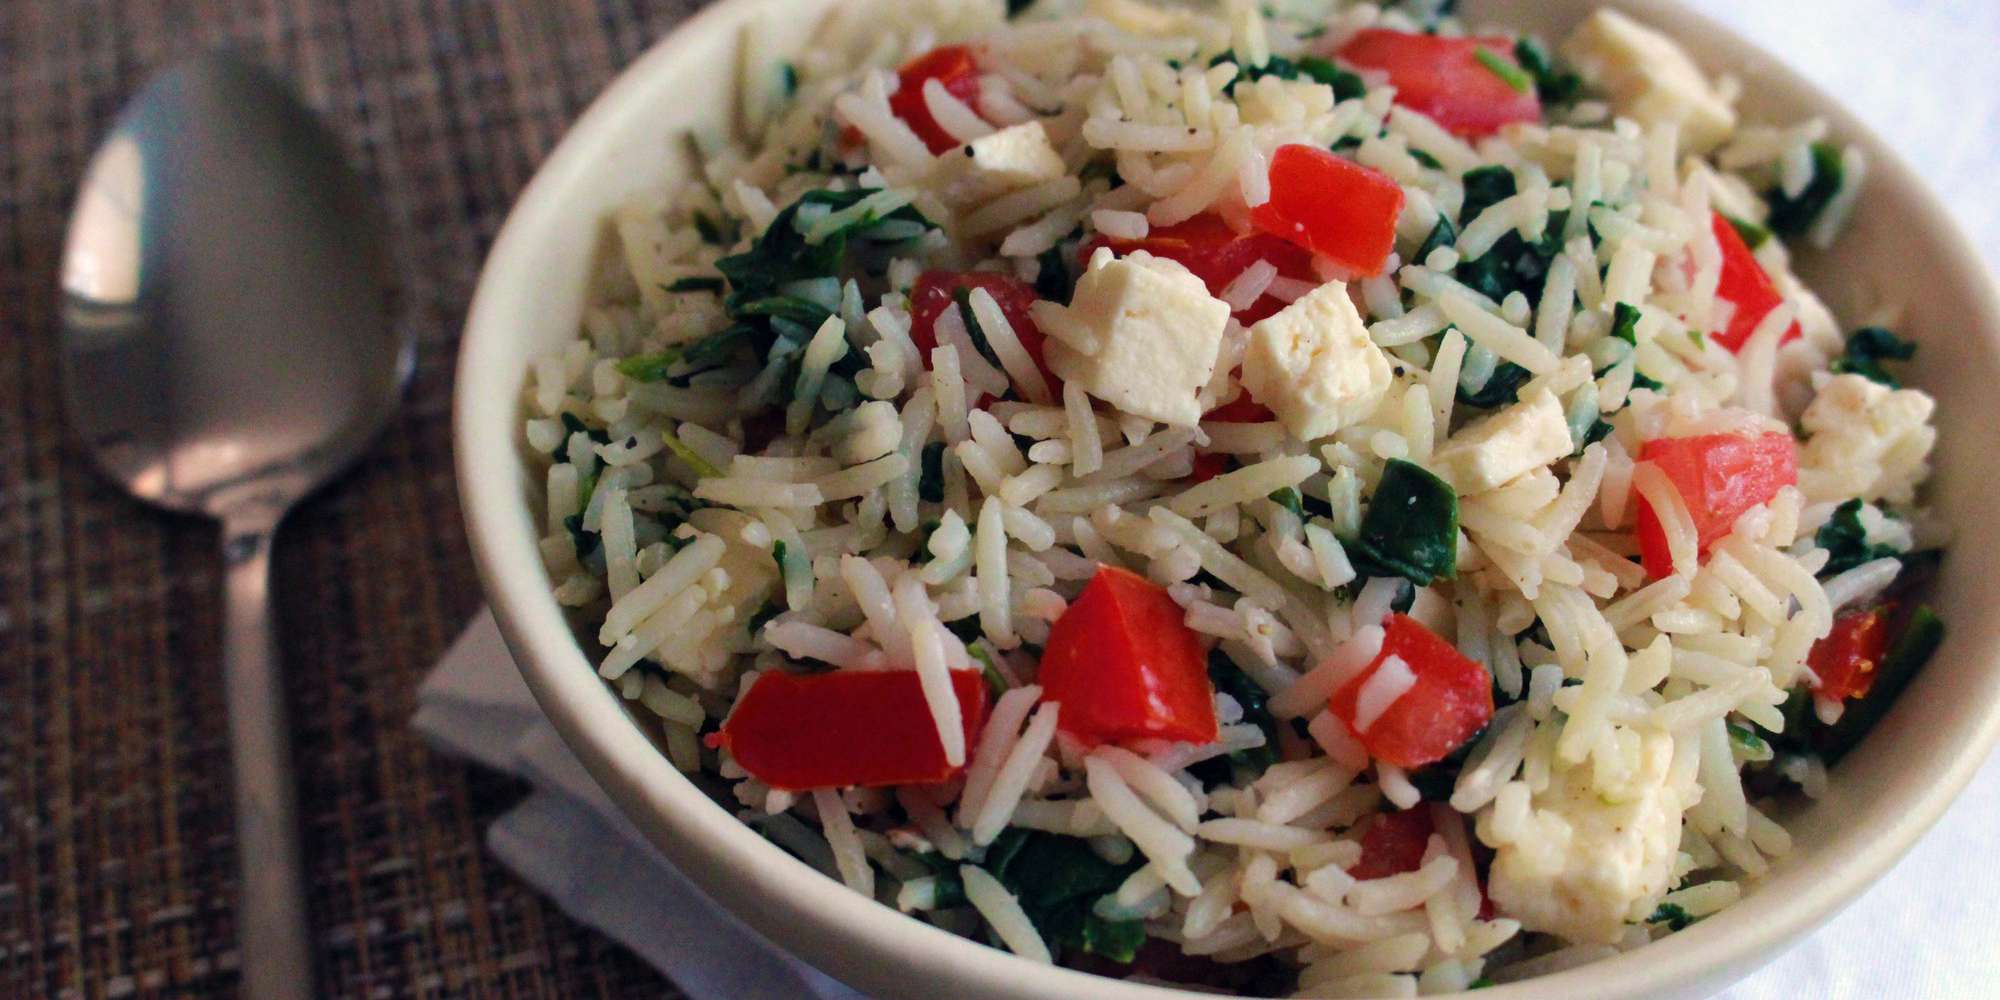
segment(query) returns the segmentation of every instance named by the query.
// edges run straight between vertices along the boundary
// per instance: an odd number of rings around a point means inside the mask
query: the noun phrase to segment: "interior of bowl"
[[[596,673],[554,599],[536,548],[539,514],[521,435],[523,388],[531,360],[576,336],[604,216],[616,205],[686,177],[685,131],[718,124],[731,108],[740,30],[748,18],[780,12],[801,45],[829,0],[728,0],[708,8],[630,69],[574,128],[522,197],[486,264],[461,350],[456,419],[459,481],[476,557],[494,611],[528,682],[555,725],[600,783],[666,854],[745,921],[838,976],[881,995],[1030,996],[1191,996],[1038,966],[937,930],[849,892],[755,835],[673,769]],[[1870,180],[1848,233],[1831,253],[1806,255],[1799,270],[1844,320],[1891,302],[1905,306],[1898,329],[1922,345],[1913,382],[1938,397],[1943,419],[1931,499],[1957,531],[1934,600],[1952,630],[1945,647],[1861,748],[1840,763],[1826,798],[1800,806],[1787,822],[1800,848],[1740,904],[1689,929],[1614,960],[1479,995],[1484,997],[1699,996],[1767,960],[1779,945],[1822,921],[1893,863],[1968,780],[2000,729],[2000,674],[1989,668],[2000,648],[2000,584],[1983,573],[1983,554],[2000,541],[2000,522],[1981,516],[1981,486],[2000,479],[2000,449],[1981,447],[1977,431],[2000,422],[2000,313],[1987,271],[1940,203],[1900,160],[1835,105],[1769,57],[1674,3],[1617,3],[1680,38],[1712,70],[1728,70],[1743,79],[1748,117],[1777,121],[1824,115],[1839,138],[1862,146],[1871,161]],[[1596,4],[1583,0],[1490,0],[1467,4],[1466,17],[1557,37]]]

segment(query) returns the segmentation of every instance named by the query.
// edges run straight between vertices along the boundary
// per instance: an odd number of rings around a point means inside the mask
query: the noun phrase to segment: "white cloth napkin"
[[[559,741],[524,687],[490,617],[482,613],[421,688],[415,726],[439,747],[529,780],[538,790],[488,830],[488,843],[500,860],[578,919],[601,929],[671,976],[695,1000],[818,997],[845,1000],[859,995],[776,950],[700,894],[624,820]],[[1990,0],[1822,0],[1811,4],[1694,0],[1829,88],[1902,149],[1933,184],[1959,202],[1960,222],[1977,238],[1989,261],[2000,259],[2000,191],[1991,182],[2000,167],[2000,62],[1990,55],[2000,36],[2000,5]],[[1993,864],[1994,830],[2000,829],[2000,758],[1989,762],[1947,816],[1883,881],[1832,922],[1761,972],[1723,994],[1729,1000],[1882,1000],[1887,997],[1938,1000],[2000,996],[2000,865]]]
[[[810,996],[833,1000],[854,1000],[860,995],[777,949],[698,891],[622,816],[564,744],[542,714],[513,663],[490,613],[482,611],[420,687],[413,726],[438,748],[528,780],[536,790],[487,829],[487,845],[504,865],[544,893],[573,917],[608,934],[669,975],[693,1000],[795,1000]]]

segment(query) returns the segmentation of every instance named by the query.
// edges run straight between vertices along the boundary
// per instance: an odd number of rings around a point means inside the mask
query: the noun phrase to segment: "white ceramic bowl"
[[[587,271],[609,209],[632,194],[660,189],[688,169],[676,133],[728,114],[740,26],[758,11],[784,7],[802,42],[828,0],[726,0],[705,10],[648,52],[595,101],[522,194],[486,263],[461,348],[455,419],[458,480],[472,546],[490,604],[529,685],[564,739],[632,821],[681,869],[748,924],[831,974],[880,997],[1038,998],[1089,996],[1120,1000],[1195,996],[1038,965],[940,931],[846,890],[753,833],[674,770],[591,667],[556,602],[536,551],[539,486],[524,460],[522,390],[532,358],[573,337],[582,314]],[[1833,101],[1762,52],[1671,0],[1615,2],[1678,37],[1711,71],[1728,69],[1744,81],[1748,115],[1775,122],[1824,115],[1838,138],[1862,145],[1872,165],[1860,209],[1835,253],[1802,261],[1802,273],[1843,317],[1884,296],[1910,300],[1901,329],[1923,345],[1914,381],[1939,397],[1942,437],[1934,499],[1958,531],[1936,595],[1950,639],[1864,746],[1836,769],[1828,796],[1788,817],[1798,850],[1737,906],[1649,946],[1588,967],[1477,994],[1483,1000],[1702,997],[1754,969],[1824,921],[1886,871],[1942,813],[2000,734],[2000,584],[1986,572],[1985,553],[2000,551],[2000,528],[1983,495],[2000,477],[2000,451],[1984,442],[2000,418],[2000,306],[1985,267],[1946,209],[1901,160]],[[1597,4],[1582,0],[1503,0],[1470,4],[1469,20],[1505,23],[1556,38]]]

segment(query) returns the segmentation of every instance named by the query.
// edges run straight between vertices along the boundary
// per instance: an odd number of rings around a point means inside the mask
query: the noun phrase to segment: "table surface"
[[[698,3],[669,0],[0,0],[0,756],[0,995],[11,997],[209,996],[235,991],[234,840],[219,666],[219,542],[210,525],[153,513],[101,482],[63,435],[54,334],[56,263],[77,176],[122,103],[153,70],[200,49],[228,45],[283,69],[333,125],[388,207],[401,276],[394,317],[420,345],[409,405],[360,467],[297,511],[279,541],[276,571],[323,996],[678,996],[665,978],[547,904],[483,853],[479,832],[525,789],[432,753],[408,728],[418,681],[481,602],[460,519],[450,464],[449,405],[456,340],[482,257],[516,194],[571,120],[614,73]]]

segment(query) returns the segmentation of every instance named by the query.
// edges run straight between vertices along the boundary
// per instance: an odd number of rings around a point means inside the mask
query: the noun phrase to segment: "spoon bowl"
[[[154,505],[221,521],[226,567],[223,664],[235,783],[243,993],[258,999],[311,995],[312,972],[284,697],[269,607],[271,538],[281,518],[298,500],[353,459],[389,418],[412,369],[413,344],[387,322],[388,258],[382,218],[344,158],[340,144],[277,78],[231,57],[211,56],[181,64],[154,78],[128,106],[94,157],[80,188],[62,263],[62,382],[70,425],[99,468],[131,494]]]

